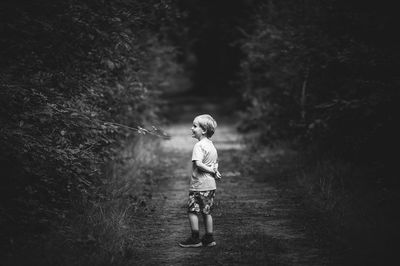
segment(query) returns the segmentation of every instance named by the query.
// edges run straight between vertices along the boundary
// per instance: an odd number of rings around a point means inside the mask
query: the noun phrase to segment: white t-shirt
[[[211,166],[217,163],[218,159],[217,151],[213,144],[211,140],[207,138],[203,138],[198,142],[194,145],[192,156],[193,167],[192,176],[190,182],[190,191],[197,191],[216,190],[216,183],[214,178],[212,174],[204,172],[198,169],[194,163],[196,160],[200,161],[206,165]]]

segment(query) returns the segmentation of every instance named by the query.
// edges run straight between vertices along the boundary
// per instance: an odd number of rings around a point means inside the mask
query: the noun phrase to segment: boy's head
[[[205,135],[207,138],[211,138],[213,135],[217,126],[217,123],[213,117],[207,114],[203,114],[196,117],[195,117],[194,121],[198,122],[199,126],[205,131]]]

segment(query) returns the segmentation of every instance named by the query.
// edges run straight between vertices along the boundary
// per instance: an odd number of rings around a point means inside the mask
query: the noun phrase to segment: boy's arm
[[[200,161],[198,160],[197,160],[193,161],[193,162],[197,168],[199,168],[201,171],[206,172],[211,174],[215,174],[219,171],[214,167],[212,167],[208,166]]]

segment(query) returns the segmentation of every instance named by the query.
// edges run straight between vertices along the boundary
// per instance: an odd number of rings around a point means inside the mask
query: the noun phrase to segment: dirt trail
[[[259,183],[251,176],[243,174],[240,162],[244,147],[241,135],[236,131],[231,116],[219,115],[214,105],[204,106],[193,105],[184,109],[176,123],[170,125],[166,130],[173,138],[161,143],[161,149],[157,161],[157,167],[162,167],[166,170],[154,179],[156,189],[153,193],[152,204],[152,212],[146,213],[138,219],[136,225],[140,234],[138,243],[142,243],[134,257],[135,264],[140,265],[328,265],[328,260],[324,253],[305,232],[303,225],[290,218],[292,213],[298,211],[298,203],[282,199],[278,190],[267,183]],[[188,176],[190,172],[190,162],[191,150],[196,140],[191,138],[190,129],[193,116],[202,112],[217,113],[215,117],[219,123],[216,133],[212,139],[219,153],[220,169],[223,174],[223,181],[218,184],[214,214],[216,247],[184,249],[179,247],[176,243],[190,235],[190,230],[186,215],[185,205],[188,191]],[[201,235],[205,231],[201,228]]]

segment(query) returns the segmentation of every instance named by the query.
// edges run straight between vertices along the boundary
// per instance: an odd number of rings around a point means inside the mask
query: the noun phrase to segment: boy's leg
[[[190,213],[188,214],[191,230],[191,236],[187,239],[186,240],[179,243],[180,246],[185,248],[188,247],[201,247],[202,245],[202,243],[199,237],[199,222],[198,215],[195,213]]]
[[[211,214],[203,214],[203,218],[205,227],[205,232],[209,234],[212,234],[213,232],[213,220]]]
[[[189,195],[188,208],[188,215],[191,231],[191,236],[187,239],[186,240],[179,243],[180,247],[201,247],[202,243],[199,237],[199,220],[197,212],[198,212],[197,194],[195,193],[190,193]]]
[[[209,246],[209,247],[217,245],[216,244],[216,243],[213,236],[213,220],[211,215],[209,214],[203,214],[203,218],[205,226],[205,232],[206,232],[202,239],[202,242],[203,246]]]
[[[199,237],[199,219],[197,214],[195,213],[188,213],[189,220],[192,233],[192,237],[197,238]]]
[[[202,214],[205,227],[205,232],[206,232],[202,239],[202,242],[203,246],[215,246],[216,244],[213,237],[213,219],[211,215],[211,207],[212,209],[215,194],[215,190],[210,190],[212,191],[207,191],[203,192],[202,196],[201,209]]]
[[[198,215],[195,213],[188,213],[189,223],[190,221],[190,226],[193,232],[193,230],[199,231],[199,222]]]

